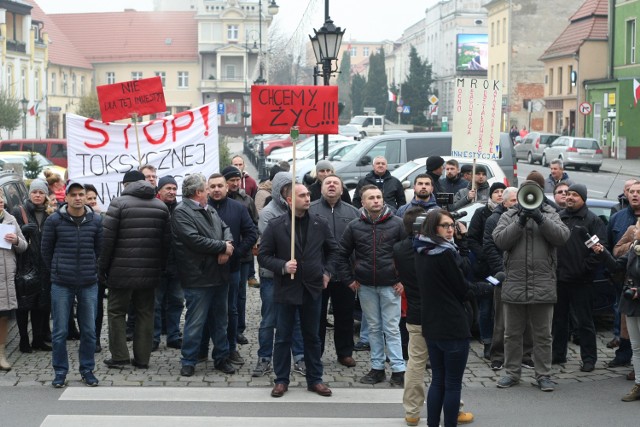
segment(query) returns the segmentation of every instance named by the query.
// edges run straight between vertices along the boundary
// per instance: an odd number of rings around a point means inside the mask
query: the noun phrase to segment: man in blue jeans
[[[79,361],[82,380],[87,386],[98,386],[98,379],[94,376],[96,339],[95,328],[95,321],[97,309],[98,287],[97,261],[102,244],[102,224],[100,215],[94,213],[90,207],[85,206],[86,194],[84,186],[76,182],[70,182],[66,188],[66,204],[46,219],[44,226],[41,246],[44,265],[50,275],[51,287],[51,312],[53,320],[52,350],[52,365],[56,374],[52,384],[56,389],[66,386],[66,378],[69,368],[67,349],[66,344],[70,314],[74,299],[77,299],[77,315],[80,332]]]
[[[231,232],[214,210],[207,206],[206,178],[200,174],[191,174],[184,179],[182,189],[183,200],[174,210],[171,220],[172,241],[179,273],[185,296],[187,309],[185,320],[182,350],[182,366],[180,374],[187,377],[194,375],[205,324],[209,326],[211,339],[214,343],[214,368],[228,374],[233,374],[235,369],[229,360],[229,347],[227,337],[227,318],[229,275],[227,263],[234,250],[232,242],[233,238]]]

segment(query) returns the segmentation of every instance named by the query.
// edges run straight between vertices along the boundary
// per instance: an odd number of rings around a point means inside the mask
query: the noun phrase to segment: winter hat
[[[49,188],[47,184],[44,180],[40,179],[34,179],[31,183],[29,189],[29,193],[33,192],[37,190],[41,190],[44,194],[48,195],[49,193]]]
[[[470,164],[464,164],[466,165],[462,165],[460,169],[460,174],[463,175],[467,173],[471,173],[473,168],[474,167]]]
[[[532,181],[539,185],[540,187],[544,189],[545,185],[545,179],[543,175],[539,172],[534,170],[535,171],[530,172],[526,178],[526,180]]]
[[[127,172],[126,172],[124,176],[122,181],[123,183],[127,183],[139,181],[144,181],[145,177],[143,173],[137,170],[133,169]]]
[[[228,180],[234,178],[239,178],[243,177],[241,171],[237,168],[233,166],[227,166],[222,170],[221,174],[224,176],[225,180]]]
[[[172,184],[176,186],[177,187],[178,185],[176,180],[175,179],[172,175],[167,175],[159,179],[157,188],[159,190],[163,187],[168,184]]]
[[[277,163],[276,165],[272,166],[270,170],[269,177],[269,179],[271,182],[277,173],[283,171]]]
[[[490,193],[489,197],[491,197],[494,191],[498,190],[496,189],[501,189],[505,190],[506,189],[506,185],[501,182],[494,182],[490,187]]]
[[[427,158],[426,163],[426,167],[427,171],[432,171],[437,169],[441,167],[445,162],[443,158],[439,156],[431,156]]]
[[[485,166],[483,165],[476,165],[475,171],[476,175],[478,173],[485,173],[483,174],[487,175],[487,171]]]
[[[335,170],[331,162],[327,160],[319,160],[315,167],[316,171],[321,170],[327,170],[335,171]]]
[[[581,184],[573,184],[569,187],[568,191],[572,191],[578,193],[583,200],[584,201],[588,200],[587,199],[587,188],[585,185]]]

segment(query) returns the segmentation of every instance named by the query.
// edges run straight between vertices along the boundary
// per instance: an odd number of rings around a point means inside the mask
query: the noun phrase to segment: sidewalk
[[[605,158],[602,165],[601,170],[602,171],[613,173],[618,173],[619,170],[620,175],[626,175],[635,177],[640,179],[640,159],[618,160],[617,159]]]

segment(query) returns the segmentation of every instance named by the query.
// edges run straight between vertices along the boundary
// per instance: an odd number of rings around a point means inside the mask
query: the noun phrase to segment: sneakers
[[[65,374],[56,374],[54,379],[52,382],[52,386],[55,388],[62,388],[66,386],[67,385],[66,376]]]
[[[510,376],[506,376],[497,381],[497,387],[500,388],[508,388],[517,385],[519,382],[519,380],[514,379]]]
[[[503,361],[495,360],[493,361],[492,361],[490,366],[493,371],[498,371],[502,369],[503,367]]]
[[[258,361],[258,362],[252,373],[252,377],[260,377],[272,372],[271,362],[269,361]]]
[[[366,342],[358,341],[354,346],[354,351],[370,351],[370,347],[369,343],[364,343]]]
[[[533,360],[529,358],[525,359],[523,359],[521,363],[521,366],[528,369],[534,369],[534,365],[535,367]]]
[[[301,375],[306,376],[306,367],[305,362],[302,358],[300,361],[294,363],[294,365],[293,372],[297,373]]]
[[[420,421],[420,418],[418,417],[411,417],[407,416],[406,415],[405,420],[407,426],[418,426]]]
[[[458,424],[465,424],[472,423],[474,419],[474,417],[472,413],[471,412],[467,412],[459,411],[458,416]]]
[[[247,282],[248,286],[252,288],[259,288],[260,286],[260,284],[258,280],[254,277],[250,277]]]
[[[233,351],[231,351],[229,355],[227,360],[232,364],[237,365],[243,365],[245,362],[243,358],[242,358],[237,350]]]
[[[554,383],[551,381],[549,377],[542,377],[537,380],[538,386],[540,390],[546,392],[550,392],[554,391],[555,387]]]
[[[625,402],[631,402],[636,400],[640,400],[640,384],[636,383],[629,393],[627,395],[623,396],[621,400]]]
[[[587,361],[585,363],[584,361],[580,369],[583,372],[592,372],[595,368],[595,366],[593,362]]]
[[[399,386],[403,387],[404,385],[404,376],[405,372],[393,372],[390,378],[390,384],[395,386]]]
[[[82,381],[86,386],[93,387],[98,386],[99,382],[97,378],[95,376],[92,371],[87,371],[81,375],[82,377]]]
[[[384,370],[371,369],[367,374],[360,379],[360,383],[373,385],[385,381],[386,379],[386,375]]]

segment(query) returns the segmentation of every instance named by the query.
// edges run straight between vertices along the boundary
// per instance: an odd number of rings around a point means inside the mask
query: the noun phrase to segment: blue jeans
[[[260,277],[261,315],[258,337],[259,346],[258,351],[258,356],[261,361],[271,361],[273,353],[274,341],[274,335],[276,323],[276,314],[273,299],[273,289],[274,283],[272,278],[261,276]],[[296,362],[304,358],[304,349],[299,317],[296,316],[293,332],[292,347],[292,354]]]
[[[238,290],[237,307],[238,314],[237,329],[237,334],[243,334],[246,329],[246,303],[247,281],[250,276],[249,275],[253,265],[253,258],[252,261],[245,263],[241,263],[240,268],[239,286]]]
[[[361,319],[361,323],[359,337],[359,342],[365,343],[368,344],[369,342],[369,328],[366,319],[363,314]]]
[[[67,346],[67,341],[69,318],[73,302],[77,297],[77,317],[80,334],[79,356],[80,374],[90,371],[95,369],[95,353],[96,343],[95,326],[97,307],[98,287],[97,283],[89,286],[81,287],[72,287],[62,286],[54,283],[51,287],[51,313],[53,321],[52,336],[52,365],[56,374],[67,375],[69,368]]]
[[[301,305],[275,303],[276,317],[276,332],[273,356],[273,365],[276,378],[274,382],[288,384],[290,379],[292,342],[296,320],[296,313],[299,317],[304,345],[304,357],[306,368],[306,379],[308,387],[322,382],[323,367],[321,360],[321,353],[319,333],[320,318],[322,299],[320,295],[315,298],[304,288],[303,293],[303,300]]]
[[[432,373],[432,378],[427,397],[427,426],[438,426],[440,421],[440,415],[443,411],[444,419],[444,427],[456,426],[458,416],[463,376],[469,353],[469,339],[462,340],[428,340],[427,345]]]
[[[156,344],[160,342],[162,323],[162,311],[165,311],[166,328],[167,336],[167,343],[176,341],[180,339],[180,320],[184,306],[184,296],[179,279],[175,273],[167,273],[162,275],[159,286],[155,290],[155,306],[154,329],[154,336],[153,340]],[[166,295],[166,307],[163,305]]]
[[[203,288],[184,288],[187,312],[186,310],[182,350],[182,366],[195,366],[197,362],[205,325],[209,326],[210,336],[214,343],[214,359],[217,363],[228,357],[229,353],[227,335],[226,337],[228,316],[227,312],[228,284]]]
[[[492,340],[494,319],[493,312],[493,294],[480,296],[476,299],[478,307],[478,323],[480,335],[483,344],[491,344]]]
[[[238,290],[240,278],[240,270],[229,273],[228,282],[228,314],[227,337],[229,344],[229,352],[236,351],[237,342],[236,342],[238,331]],[[208,344],[208,337],[207,342]]]
[[[402,347],[399,326],[401,314],[401,296],[395,292],[391,286],[385,286],[375,287],[362,285],[359,289],[359,294],[362,310],[369,327],[369,339],[372,369],[385,370],[385,342],[392,372],[405,372],[405,363],[402,353]]]

